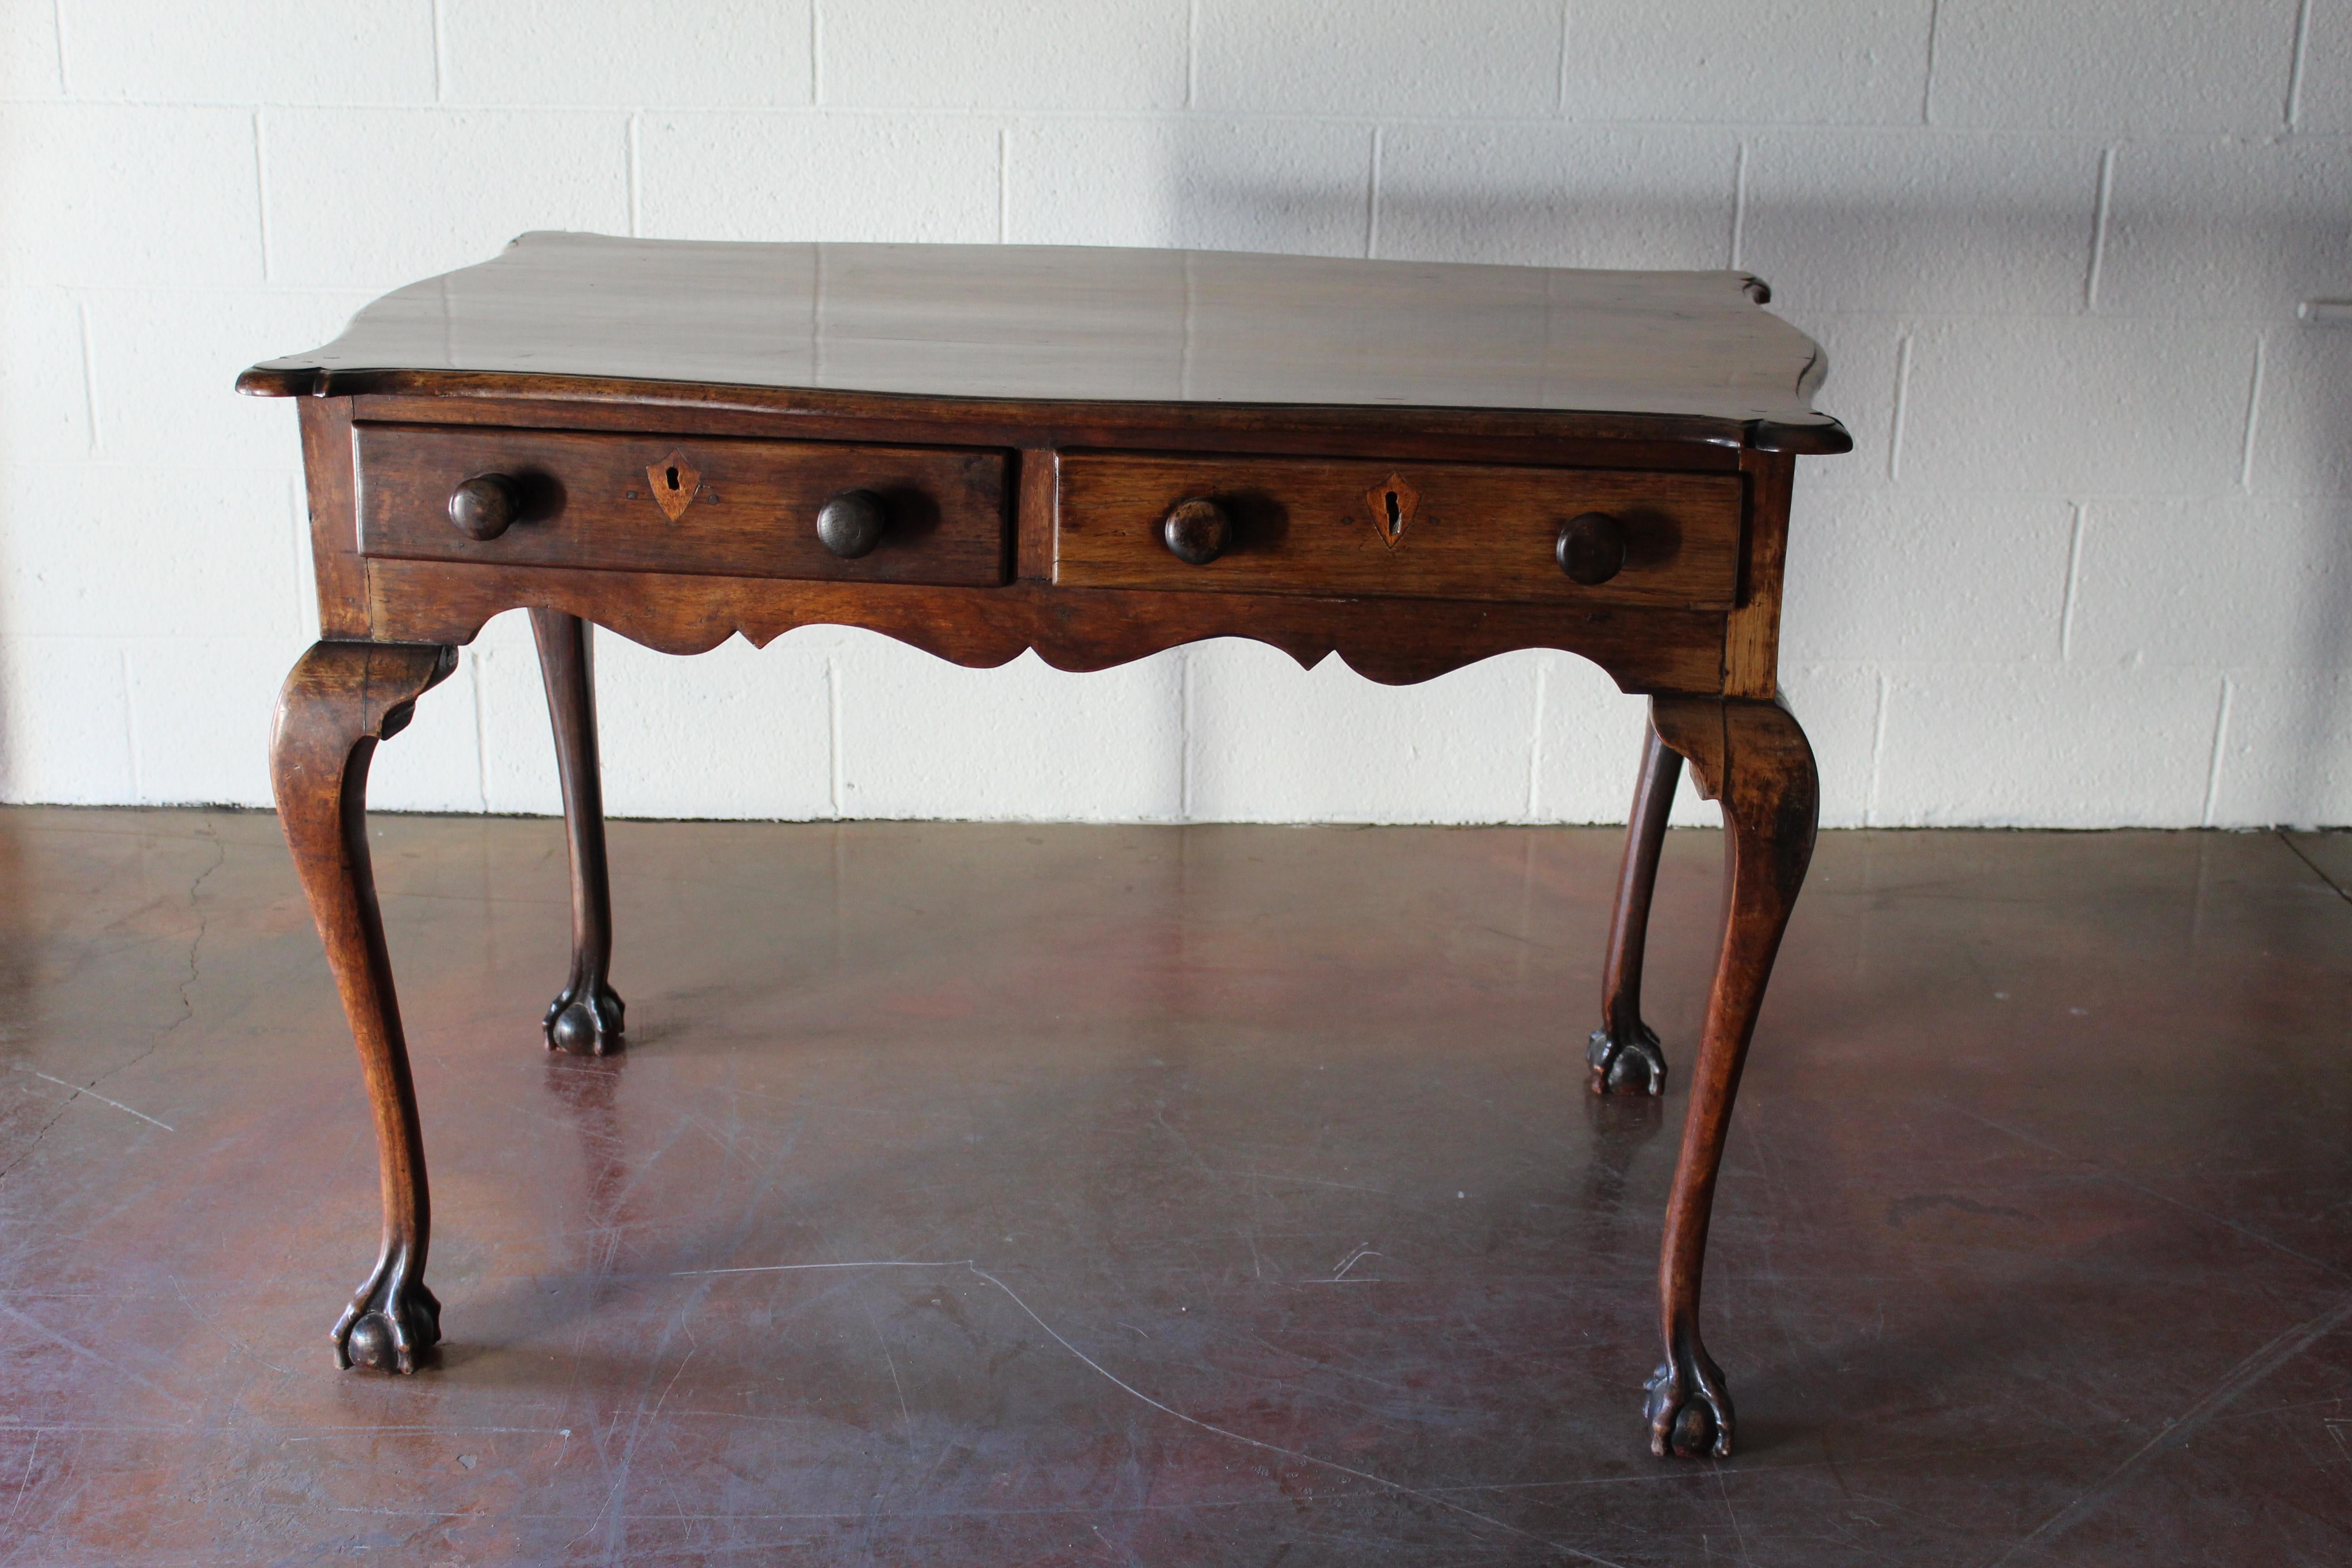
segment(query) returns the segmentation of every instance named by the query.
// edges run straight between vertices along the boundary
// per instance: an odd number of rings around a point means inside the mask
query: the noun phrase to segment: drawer
[[[1054,581],[1062,585],[1333,595],[1382,595],[1728,610],[1736,601],[1743,483],[1738,476],[1352,460],[1197,457],[1094,452],[1064,455],[1059,468]],[[1222,515],[1229,542],[1215,558],[1196,565],[1173,554],[1161,531],[1171,510],[1186,500],[1209,500]],[[1563,525],[1591,512],[1606,520],[1582,528],[1622,545],[1622,562],[1600,583],[1572,579],[1555,555]],[[1589,552],[1579,565],[1593,576]]]
[[[1001,451],[362,423],[354,432],[361,553],[371,556],[484,563],[983,586],[1003,583],[1007,574],[1006,461]],[[505,475],[514,519],[492,538],[470,537],[451,521],[452,491],[483,475]],[[880,503],[866,516],[880,523],[878,542],[853,559],[835,553],[818,534],[817,515],[835,497],[863,490]]]

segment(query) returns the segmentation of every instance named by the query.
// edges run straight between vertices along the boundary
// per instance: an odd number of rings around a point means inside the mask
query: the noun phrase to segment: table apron
[[[1071,672],[1106,668],[1209,637],[1239,637],[1277,647],[1308,668],[1335,652],[1356,672],[1385,684],[1415,683],[1498,654],[1527,648],[1551,648],[1591,659],[1628,692],[1717,693],[1723,689],[1727,615],[1661,609],[1567,611],[1556,605],[1429,599],[1410,600],[1076,589],[1025,583],[981,589],[869,583],[849,584],[654,573],[365,560],[368,641],[462,645],[492,616],[515,608],[554,608],[673,655],[704,652],[739,634],[761,647],[798,626],[830,625],[867,628],[965,667],[995,668],[1034,648],[1047,664]]]

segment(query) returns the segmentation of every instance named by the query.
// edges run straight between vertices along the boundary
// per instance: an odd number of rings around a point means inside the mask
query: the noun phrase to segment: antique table
[[[995,667],[1031,648],[1062,669],[1095,670],[1208,637],[1251,637],[1309,663],[1331,651],[1374,681],[1412,683],[1512,648],[1566,649],[1653,700],[1588,1069],[1595,1092],[1661,1094],[1667,1065],[1638,1007],[1645,921],[1669,805],[1685,760],[1727,819],[1727,912],[1664,1229],[1660,1279],[1664,1352],[1645,1407],[1654,1453],[1728,1454],[1733,1409],[1696,1321],[1710,1203],[1745,1050],[1814,837],[1817,779],[1808,742],[1774,684],[1793,457],[1849,450],[1846,432],[1809,401],[1826,366],[1814,343],[1763,310],[1765,285],[1740,272],[1602,272],[1172,251],[980,247],[698,244],[533,233],[491,262],[404,288],[365,308],[332,344],[247,371],[241,391],[299,397],[321,634],[285,682],[271,745],[275,797],[359,1047],[377,1126],[385,1219],[381,1257],[332,1331],[338,1361],[406,1372],[439,1335],[438,1303],[424,1281],[430,1221],[420,1126],[364,837],[367,765],[491,616],[530,610],[553,722],[572,868],[573,962],[544,1022],[549,1047],[601,1053],[619,1047],[588,626],[680,655],[816,622],[866,626],[966,666]]]

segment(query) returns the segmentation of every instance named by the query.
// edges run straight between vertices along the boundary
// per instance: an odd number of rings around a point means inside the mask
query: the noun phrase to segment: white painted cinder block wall
[[[1855,433],[1853,455],[1801,463],[1784,648],[1785,682],[1822,761],[1825,820],[1842,824],[2242,825],[2352,821],[2352,333],[2299,324],[2301,299],[2352,295],[2352,0],[0,0],[0,796],[22,801],[267,803],[263,742],[275,684],[314,631],[292,410],[229,392],[246,363],[323,341],[373,292],[481,258],[530,227],[693,237],[1123,243],[1563,265],[1753,268],[1832,355],[1824,401]],[[622,815],[1468,822],[1622,819],[1642,710],[1572,658],[1523,653],[1401,690],[1239,642],[1207,645],[1102,675],[960,670],[868,635],[814,627],[687,662],[600,640],[609,797]],[[558,801],[527,631],[496,621],[375,769],[381,806],[543,813]]]

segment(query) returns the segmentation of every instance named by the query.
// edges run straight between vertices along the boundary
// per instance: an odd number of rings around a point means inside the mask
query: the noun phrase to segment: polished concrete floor
[[[548,1056],[535,1026],[565,963],[560,830],[547,821],[379,818],[376,859],[415,1056],[439,1223],[431,1264],[448,1342],[412,1380],[333,1371],[325,1333],[375,1247],[375,1163],[350,1042],[273,818],[260,814],[16,809],[0,826],[0,1564],[548,1563],[2311,1564],[2352,1561],[2352,842],[2334,836],[1849,833],[1825,836],[1759,1034],[1717,1208],[1706,1332],[1738,1401],[1740,1453],[1725,1464],[1654,1461],[1642,1440],[1656,1233],[1684,1102],[1595,1102],[1581,1085],[1617,843],[1612,831],[619,824],[612,835],[630,1052],[605,1062]],[[1668,847],[1653,952],[1652,1012],[1683,1075],[1701,1005],[1720,859],[1715,835],[1678,832]]]

